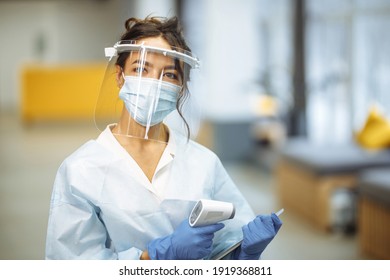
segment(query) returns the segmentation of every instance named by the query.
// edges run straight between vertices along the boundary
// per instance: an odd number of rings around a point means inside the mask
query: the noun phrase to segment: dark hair
[[[168,18],[158,17],[149,17],[149,16],[144,19],[132,18],[127,19],[125,23],[126,32],[121,37],[121,41],[131,40],[135,40],[135,41],[147,38],[156,37],[160,36],[168,42],[172,47],[191,52],[191,50],[188,46],[184,38],[182,28],[177,17]],[[185,125],[187,132],[187,138],[190,139],[190,128],[181,111],[184,103],[188,96],[188,88],[186,82],[183,85],[183,94],[180,95],[176,106],[177,110]],[[119,55],[116,64],[124,69],[125,62],[129,55],[130,54],[125,52],[120,54]],[[185,81],[189,81],[189,71],[183,71],[181,72],[188,76],[182,78]],[[186,64],[184,67],[188,67]]]

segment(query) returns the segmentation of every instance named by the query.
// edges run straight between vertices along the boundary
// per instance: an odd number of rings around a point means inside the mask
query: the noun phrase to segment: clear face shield
[[[176,109],[178,100],[182,98],[186,91],[191,68],[198,68],[199,62],[191,53],[171,47],[162,38],[152,38],[141,41],[121,41],[115,44],[113,48],[105,48],[106,57],[110,57],[95,110],[95,122],[99,130],[103,131],[108,124],[117,123],[112,130],[113,134],[118,137],[126,137],[167,142],[167,129],[163,122],[170,113]]]

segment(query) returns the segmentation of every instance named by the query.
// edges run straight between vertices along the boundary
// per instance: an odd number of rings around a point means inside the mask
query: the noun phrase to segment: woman
[[[99,116],[108,111],[120,108],[119,122],[112,124],[104,124],[102,132],[96,140],[90,140],[65,160],[59,168],[53,188],[46,244],[46,259],[209,259],[243,238],[242,245],[227,257],[231,259],[258,259],[265,248],[277,233],[282,223],[275,214],[255,217],[250,207],[232,181],[215,154],[190,139],[187,122],[183,119],[188,133],[186,137],[163,124],[164,117],[176,109],[182,117],[181,107],[188,94],[187,85],[191,68],[197,67],[198,61],[191,53],[183,37],[177,18],[165,19],[147,17],[143,20],[131,18],[125,22],[126,31],[114,48],[106,48],[106,55],[110,57],[110,62],[102,87],[97,106],[97,125],[101,126]],[[193,206],[200,198],[231,202],[236,206],[235,218],[221,223],[198,227],[189,226],[188,217]]]

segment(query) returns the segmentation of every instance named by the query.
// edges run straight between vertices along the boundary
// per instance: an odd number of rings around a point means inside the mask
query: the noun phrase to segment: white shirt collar
[[[138,170],[138,175],[137,177],[141,183],[150,189],[151,191],[156,192],[155,188],[153,187],[156,177],[162,177],[158,176],[160,172],[164,173],[164,168],[174,159],[176,152],[177,148],[176,144],[175,135],[172,131],[169,130],[169,137],[167,145],[160,159],[156,169],[151,183],[136,162],[126,150],[126,149],[122,147],[113,134],[111,129],[117,124],[109,124],[106,128],[98,137],[96,141],[119,157],[129,161],[134,170]],[[163,191],[160,186],[159,192]]]
[[[117,124],[111,124],[106,127],[106,129],[97,137],[96,141],[110,150],[120,157],[128,157],[129,155],[128,153],[121,145],[117,140],[113,134],[111,129]],[[169,137],[167,145],[164,151],[164,155],[166,153],[173,159],[175,156],[177,148],[177,146],[174,133],[168,129],[169,133]]]

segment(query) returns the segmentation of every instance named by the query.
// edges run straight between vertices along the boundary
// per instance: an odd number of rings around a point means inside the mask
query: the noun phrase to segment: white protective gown
[[[139,259],[142,251],[147,249],[147,245],[151,240],[171,234],[183,220],[187,219],[195,203],[200,199],[211,199],[235,203],[236,211],[234,219],[225,221],[225,228],[215,233],[212,256],[232,245],[242,238],[242,227],[256,216],[225,170],[217,156],[209,150],[177,133],[170,131],[169,141],[156,169],[151,183],[135,161],[117,141],[108,126],[96,140],[90,140],[71,155],[62,163],[57,173],[53,188],[46,242],[46,259]]]

